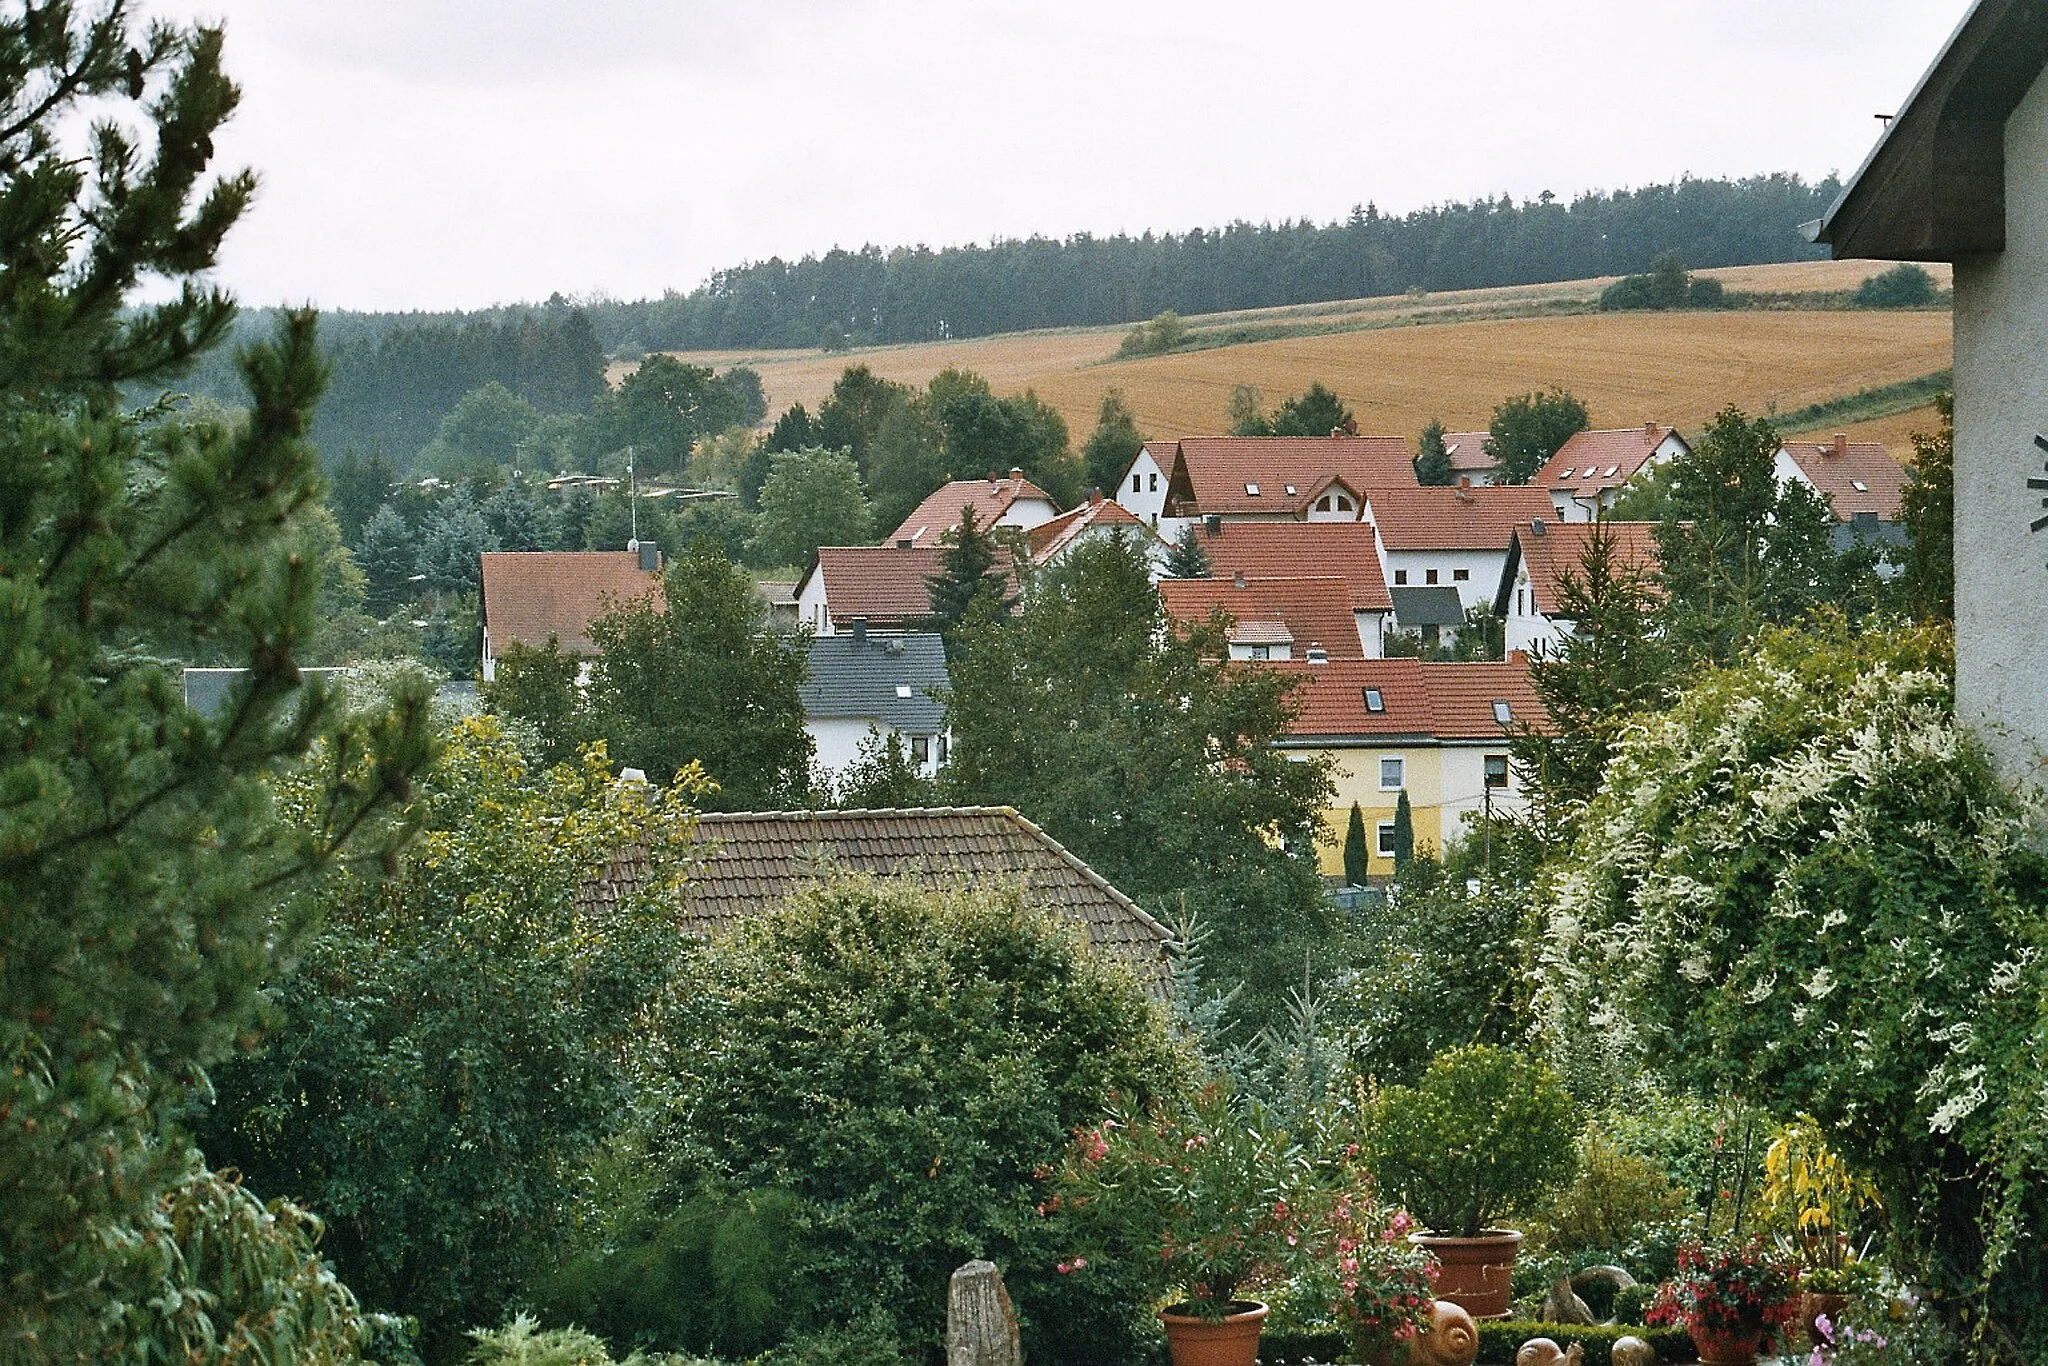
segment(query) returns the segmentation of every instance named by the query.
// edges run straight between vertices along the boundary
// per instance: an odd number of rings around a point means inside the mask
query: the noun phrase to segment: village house
[[[1116,501],[1171,542],[1190,519],[1211,517],[1235,520],[1358,521],[1367,492],[1379,488],[1416,486],[1412,450],[1401,436],[1339,436],[1316,438],[1270,437],[1204,437],[1146,443],[1119,485]]]
[[[1530,486],[1547,492],[1559,518],[1566,521],[1589,521],[1611,510],[1623,487],[1639,473],[1691,449],[1674,428],[1648,421],[1639,428],[1582,431],[1573,435],[1530,481]]]
[[[937,544],[910,546],[893,543],[879,546],[821,547],[795,588],[796,622],[819,636],[835,635],[858,621],[867,632],[890,633],[915,629],[931,617],[929,581],[943,575],[945,548]],[[1008,573],[1010,564],[1007,552],[997,552],[997,567]]]
[[[1905,469],[1879,442],[1851,442],[1846,433],[1838,433],[1828,442],[1787,441],[1780,446],[1775,459],[1775,476],[1781,481],[1799,481],[1826,497],[1836,520],[1834,547],[1838,552],[1861,540],[1903,546],[1907,535],[1900,519],[1901,499],[1907,480]]]
[[[1543,490],[1528,486],[1474,486],[1466,487],[1410,487],[1374,491],[1364,513],[1374,527],[1383,573],[1395,596],[1397,619],[1402,615],[1404,597],[1419,604],[1421,597],[1399,591],[1412,588],[1449,588],[1457,597],[1457,625],[1474,607],[1490,607],[1515,527],[1553,517],[1553,504]],[[1401,630],[1415,629],[1410,622],[1400,621]],[[1439,603],[1442,595],[1431,595],[1430,601]]]
[[[1236,660],[1281,661],[1359,660],[1368,657],[1354,613],[1349,582],[1340,576],[1305,576],[1249,578],[1239,572],[1226,578],[1160,579],[1157,585],[1169,616],[1183,623],[1204,621],[1219,612],[1232,620],[1227,635],[1229,658]]]
[[[2048,199],[2048,7],[2021,0],[1977,0],[1824,217],[1807,230],[1837,258],[1953,262],[1956,705],[1959,717],[1976,726],[2009,777],[2040,783],[2048,776],[2048,576],[2048,366]]]
[[[1209,561],[1213,578],[1275,579],[1306,575],[1342,577],[1346,582],[1352,612],[1365,658],[1381,657],[1383,637],[1391,625],[1394,606],[1382,572],[1375,529],[1369,524],[1358,522],[1237,522],[1215,517],[1197,524],[1197,543]]]
[[[946,729],[943,698],[948,681],[943,643],[938,635],[924,631],[872,636],[857,624],[845,634],[814,637],[808,644],[809,673],[800,691],[816,762],[829,773],[837,774],[860,757],[860,745],[872,734],[899,739],[920,773],[933,776],[947,760],[951,734]]]
[[[1515,529],[1496,589],[1492,611],[1504,621],[1504,646],[1507,653],[1552,651],[1577,628],[1558,591],[1567,574],[1584,583],[1587,551],[1597,533],[1610,537],[1609,565],[1631,573],[1654,573],[1659,562],[1654,523],[1630,521],[1554,522],[1540,519]]]
[[[1026,540],[1032,564],[1041,570],[1053,566],[1082,544],[1119,534],[1141,545],[1156,577],[1169,549],[1148,526],[1115,501],[1105,497],[1097,490],[1078,506],[1030,529]]]
[[[1481,431],[1465,433],[1447,433],[1442,438],[1456,482],[1462,485],[1492,485],[1499,481],[1499,462],[1485,448],[1490,432]]]
[[[580,674],[586,678],[597,651],[588,634],[590,624],[603,614],[640,597],[659,601],[661,560],[659,549],[650,542],[627,551],[543,552],[486,552],[481,555],[482,680],[495,680],[498,660],[511,642],[543,649],[551,638],[558,641],[561,649],[584,660]]]
[[[973,507],[980,528],[1014,527],[1028,531],[1054,518],[1059,510],[1049,495],[1026,478],[1022,469],[1013,467],[1006,478],[991,473],[984,479],[953,480],[928,495],[887,538],[888,543],[919,548],[936,547],[946,535],[960,525],[965,508]]]
[[[1010,807],[702,814],[692,835],[704,855],[677,895],[677,923],[682,933],[711,938],[780,906],[793,894],[839,872],[936,888],[1019,886],[1027,903],[1080,926],[1090,948],[1120,962],[1157,998],[1169,997],[1175,938],[1168,929],[1049,835]],[[644,854],[628,848],[604,875],[583,885],[577,896],[579,909],[599,911],[631,896],[645,876]]]
[[[1327,757],[1334,762],[1335,792],[1317,839],[1318,865],[1327,876],[1343,873],[1342,849],[1353,802],[1362,809],[1368,840],[1368,874],[1377,880],[1392,875],[1396,813],[1401,793],[1408,793],[1417,854],[1437,855],[1452,839],[1484,835],[1488,818],[1522,811],[1527,806],[1522,783],[1510,760],[1509,739],[1519,725],[1545,725],[1546,715],[1530,684],[1526,661],[1444,664],[1402,658],[1349,662],[1274,664],[1302,678],[1301,709],[1279,747],[1300,758]]]

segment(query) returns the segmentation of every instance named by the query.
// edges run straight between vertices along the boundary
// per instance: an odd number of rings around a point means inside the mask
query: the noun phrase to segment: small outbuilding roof
[[[813,638],[808,645],[809,675],[799,692],[808,718],[868,720],[906,734],[934,734],[943,729],[944,705],[940,699],[949,685],[942,639],[933,633],[908,633],[884,636],[843,634]]]
[[[1405,631],[1427,626],[1458,627],[1465,623],[1465,615],[1458,590],[1448,586],[1419,586],[1415,587],[1395,587],[1390,590],[1397,629]]]
[[[587,632],[591,623],[603,613],[638,598],[651,596],[659,603],[661,576],[643,567],[642,555],[634,551],[588,551],[584,552],[488,552],[481,554],[483,619],[487,629],[486,649],[494,659],[511,640],[542,648],[552,635],[568,653],[588,655],[596,652]]]

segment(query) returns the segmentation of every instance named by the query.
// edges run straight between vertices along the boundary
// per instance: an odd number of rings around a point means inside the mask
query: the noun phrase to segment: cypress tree
[[[1361,805],[1355,801],[1351,807],[1343,849],[1343,861],[1346,881],[1351,885],[1362,887],[1367,883],[1368,851],[1365,825]]]
[[[1394,820],[1393,839],[1394,844],[1393,857],[1397,874],[1405,868],[1414,856],[1414,830],[1412,810],[1407,791],[1404,787],[1399,794]]]

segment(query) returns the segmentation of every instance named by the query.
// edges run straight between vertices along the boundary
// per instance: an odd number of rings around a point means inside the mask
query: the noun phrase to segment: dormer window
[[[1367,687],[1362,690],[1364,704],[1367,712],[1377,714],[1384,713],[1385,709],[1383,695],[1380,689]]]
[[[1247,496],[1255,497],[1260,496],[1261,491],[1258,483],[1248,482],[1244,486],[1245,492]]]
[[[1513,720],[1511,707],[1509,702],[1505,700],[1493,700],[1492,705],[1492,714],[1496,723],[1503,726],[1510,724]]]

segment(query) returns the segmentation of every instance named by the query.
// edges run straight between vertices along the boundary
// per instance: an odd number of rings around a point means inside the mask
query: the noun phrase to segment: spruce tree
[[[1200,532],[1196,523],[1190,522],[1183,529],[1181,534],[1173,543],[1163,567],[1164,577],[1176,579],[1197,579],[1211,577],[1212,562],[1200,542]]]
[[[1368,850],[1366,830],[1361,805],[1355,801],[1351,807],[1343,849],[1343,860],[1346,882],[1352,886],[1361,887],[1366,886],[1368,873]]]
[[[959,526],[948,534],[948,543],[941,557],[941,573],[927,579],[933,623],[946,639],[949,657],[957,651],[957,628],[980,603],[993,615],[1006,614],[1015,598],[1008,593],[1009,573],[1000,563],[1000,552],[992,536],[979,526],[974,506],[965,506]]]
[[[282,1204],[269,1213],[237,1185],[208,1171],[180,1124],[207,1093],[206,1069],[245,1040],[258,1021],[260,993],[308,930],[281,894],[366,832],[427,757],[425,693],[412,687],[388,716],[349,721],[320,682],[302,679],[295,656],[315,627],[319,569],[292,549],[321,486],[306,432],[323,377],[311,315],[288,315],[275,341],[241,357],[249,415],[238,425],[182,417],[171,399],[128,410],[122,393],[161,392],[229,332],[233,303],[201,282],[255,187],[249,173],[204,180],[215,134],[239,97],[220,67],[221,32],[160,21],[133,33],[121,0],[78,14],[68,4],[29,5],[0,24],[0,381],[0,791],[0,1139],[0,1359],[15,1361],[215,1360],[227,1342],[248,1359],[322,1361],[352,1356],[356,1312],[309,1252],[304,1216]],[[185,708],[175,658],[226,657],[249,670],[214,719]],[[286,828],[266,794],[266,776],[327,737],[302,828]],[[171,298],[154,304],[133,297],[143,276],[172,284]]]
[[[1405,868],[1414,856],[1415,839],[1412,808],[1407,792],[1404,788],[1399,792],[1393,825],[1393,859],[1397,875]]]
[[[1419,451],[1415,464],[1418,483],[1425,486],[1451,486],[1457,481],[1444,440],[1445,431],[1441,421],[1431,419],[1420,434]]]
[[[357,561],[366,578],[366,606],[381,619],[417,595],[412,580],[418,560],[417,540],[393,504],[385,503],[364,527]]]

